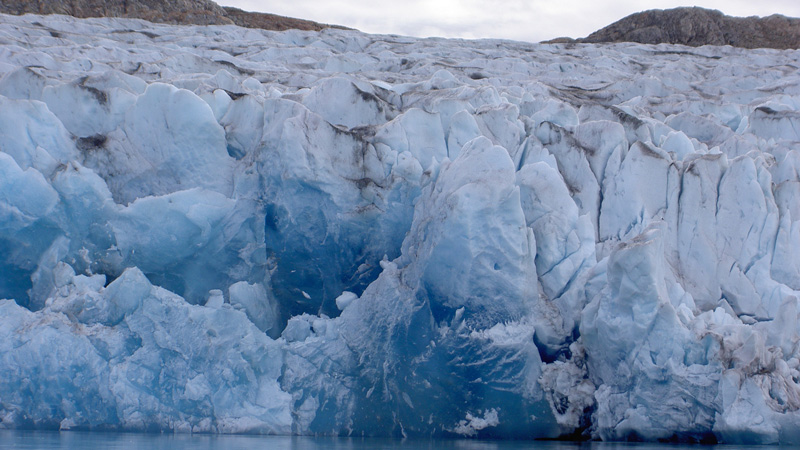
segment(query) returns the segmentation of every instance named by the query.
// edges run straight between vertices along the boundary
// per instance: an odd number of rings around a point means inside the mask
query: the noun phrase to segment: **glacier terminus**
[[[421,39],[344,30],[274,32],[226,26],[168,26],[132,19],[92,19],[27,15],[1,17],[0,42],[0,428],[15,428],[416,437],[557,438],[743,443],[800,443],[800,51],[632,44],[534,44],[496,40]]]

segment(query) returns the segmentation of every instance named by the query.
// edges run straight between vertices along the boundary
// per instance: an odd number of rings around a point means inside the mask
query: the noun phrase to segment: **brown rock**
[[[576,39],[568,37],[559,37],[557,38],[551,39],[549,40],[543,41],[540,43],[547,44],[572,44],[577,42]]]
[[[222,24],[234,24],[245,27],[273,30],[299,29],[304,30],[319,30],[334,26],[269,14],[242,11],[236,8],[222,7],[210,0],[0,0],[0,13],[19,15],[27,13],[40,14],[63,14],[81,18],[96,17],[111,17],[138,18],[154,22],[174,24],[215,25]]]
[[[746,48],[760,48],[793,49],[800,48],[800,19],[776,15],[763,18],[753,17],[744,18],[727,16],[719,11],[695,7],[664,10],[651,10],[630,15],[577,41],[585,43],[620,42],[635,42],[648,44],[671,43],[691,46],[714,45],[727,45]]]
[[[292,18],[266,13],[248,12],[232,7],[223,7],[227,17],[233,21],[236,25],[243,27],[264,29],[280,31],[291,29],[295,29],[313,31],[318,31],[327,28],[333,28],[346,29],[348,28],[335,25],[322,24],[311,21]]]
[[[93,17],[122,17],[141,18],[156,22],[183,24],[194,23],[190,20],[197,19],[208,24],[232,24],[231,20],[225,18],[224,10],[215,3],[209,0],[48,0],[4,0],[0,5],[0,12],[17,15],[26,13],[43,14],[64,14],[82,18]]]

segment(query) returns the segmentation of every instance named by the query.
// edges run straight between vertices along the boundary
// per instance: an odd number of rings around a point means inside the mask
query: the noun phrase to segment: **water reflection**
[[[521,450],[526,449],[547,450],[711,450],[733,449],[735,447],[717,446],[623,443],[584,443],[525,441],[430,440],[405,440],[345,438],[322,438],[267,436],[233,436],[154,434],[114,433],[15,431],[0,431],[0,450],[11,449],[127,450],[142,449],[165,450],[364,450],[433,450]],[[736,449],[765,449],[757,446],[748,447],[736,446]]]

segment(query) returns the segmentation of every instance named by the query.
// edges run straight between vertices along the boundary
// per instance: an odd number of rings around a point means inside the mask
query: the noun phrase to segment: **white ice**
[[[177,27],[124,19],[79,19],[5,15],[0,26],[0,300],[0,413],[0,427],[300,434],[546,438],[580,435],[607,440],[641,439],[741,443],[800,443],[800,206],[800,84],[798,51],[639,45],[547,45],[493,40],[471,41],[372,35],[343,30],[270,32],[229,26]]]

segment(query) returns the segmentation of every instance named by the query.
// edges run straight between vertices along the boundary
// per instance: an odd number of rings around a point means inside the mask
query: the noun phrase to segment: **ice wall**
[[[341,30],[278,33],[233,27],[173,27],[134,20],[4,15],[0,30],[0,374],[0,427],[411,436],[552,437],[777,443],[800,443],[800,367],[797,293],[800,286],[799,52],[722,47],[549,45],[376,36]]]

